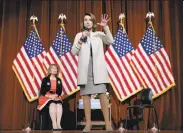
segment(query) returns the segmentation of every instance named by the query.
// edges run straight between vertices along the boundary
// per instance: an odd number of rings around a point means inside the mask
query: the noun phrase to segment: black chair
[[[41,111],[37,110],[37,108],[36,106],[33,110],[33,112],[31,124],[31,128],[34,130],[38,129],[41,130],[51,130],[52,128],[51,123],[51,119],[49,113],[49,109],[47,108],[42,109]],[[39,117],[39,122],[37,121],[37,117]],[[39,128],[38,126],[39,124]],[[37,116],[38,115],[40,116]]]
[[[158,128],[158,132],[159,130],[159,126],[157,114],[156,110],[153,104],[152,94],[152,90],[150,88],[146,88],[141,91],[141,96],[139,105],[132,105],[127,107],[127,111],[125,125],[125,129],[127,129],[127,122],[128,118],[129,110],[133,108],[135,109],[139,109],[140,112],[140,110],[142,111],[142,115],[144,114],[144,110],[145,108],[149,108],[148,118],[147,129],[149,128],[149,120],[150,112],[150,108],[154,109],[155,117],[156,117],[156,121]]]

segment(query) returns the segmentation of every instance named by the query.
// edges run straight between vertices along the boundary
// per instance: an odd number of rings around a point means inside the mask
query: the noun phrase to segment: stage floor
[[[0,133],[83,133],[82,130],[67,130],[59,131],[43,130],[41,131],[37,130],[33,130],[29,132],[27,132],[19,130],[12,130],[14,131],[10,130],[3,130],[5,131],[0,131]],[[129,131],[129,130],[125,132],[121,132],[121,131],[116,130],[111,133],[152,133],[149,131],[137,130],[133,130]],[[183,133],[183,131],[166,130],[165,130],[161,131],[156,133]],[[104,130],[92,130],[91,133],[108,133]]]

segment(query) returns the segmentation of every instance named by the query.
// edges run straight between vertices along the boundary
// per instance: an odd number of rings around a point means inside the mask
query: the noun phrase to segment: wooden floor
[[[82,130],[68,130],[58,131],[44,130],[46,131],[42,130],[42,131],[37,130],[33,130],[29,132],[18,130],[11,131],[9,130],[3,130],[5,131],[0,131],[0,133],[82,133]],[[121,131],[116,130],[111,133],[153,133],[149,131],[137,130],[131,131],[133,130],[129,130],[125,132],[121,132]],[[158,133],[183,133],[183,131],[166,130],[165,130],[157,132]],[[91,133],[106,133],[106,131],[104,130],[92,130]]]

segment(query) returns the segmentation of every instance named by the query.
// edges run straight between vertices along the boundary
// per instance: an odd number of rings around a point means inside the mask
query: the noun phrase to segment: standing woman
[[[108,19],[108,15],[102,15],[100,23],[96,23],[96,21],[95,16],[91,13],[86,13],[84,16],[82,24],[82,32],[78,33],[75,38],[72,50],[73,55],[77,55],[79,56],[78,65],[78,84],[80,87],[80,94],[83,98],[84,108],[86,120],[86,125],[84,129],[83,128],[83,132],[90,132],[91,128],[91,107],[90,103],[91,94],[98,94],[100,95],[100,99],[101,107],[106,125],[106,131],[111,132],[112,128],[111,124],[109,120],[109,115],[107,99],[106,94],[106,84],[109,83],[108,73],[106,68],[106,64],[104,54],[104,50],[103,43],[108,44],[112,44],[113,42],[113,37],[107,25]],[[97,24],[103,27],[104,32],[96,31]]]
[[[47,76],[44,78],[43,78],[41,86],[39,101],[38,109],[41,110],[46,107],[50,108],[49,109],[49,113],[52,121],[52,124],[53,130],[62,130],[61,125],[60,126],[63,111],[62,104],[61,96],[62,92],[62,84],[61,80],[58,76],[59,73],[58,68],[55,64],[51,64],[49,67]]]

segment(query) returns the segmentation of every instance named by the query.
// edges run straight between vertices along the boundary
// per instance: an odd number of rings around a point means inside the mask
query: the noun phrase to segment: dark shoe
[[[58,131],[62,131],[64,129],[61,128],[59,129],[56,130]]]
[[[58,131],[58,129],[52,129],[52,131]]]

